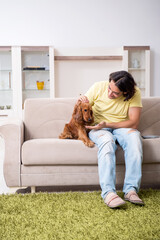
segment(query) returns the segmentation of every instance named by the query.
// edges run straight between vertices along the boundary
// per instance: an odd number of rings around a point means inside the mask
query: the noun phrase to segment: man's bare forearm
[[[128,121],[124,121],[115,123],[110,123],[104,122],[104,121],[94,126],[86,126],[86,128],[91,129],[99,130],[103,128],[130,128],[137,129],[138,125],[138,123],[136,123],[130,120],[126,120]]]

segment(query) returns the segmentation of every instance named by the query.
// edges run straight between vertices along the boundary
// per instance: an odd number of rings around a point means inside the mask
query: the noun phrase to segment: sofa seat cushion
[[[78,140],[58,139],[51,138],[49,139],[34,139],[26,141],[22,146],[22,164],[25,165],[78,165],[76,164],[83,165],[91,165],[89,164],[97,165],[97,147],[90,148],[84,145],[82,141]]]
[[[23,143],[22,148],[22,164],[27,166],[34,165],[42,166],[49,165],[98,165],[98,161],[97,157],[98,149],[96,145],[92,148],[85,146],[83,142],[79,140],[59,139],[50,138],[46,139],[35,139],[29,140]],[[124,155],[122,149],[118,146],[116,154],[117,158],[117,164],[124,164]]]

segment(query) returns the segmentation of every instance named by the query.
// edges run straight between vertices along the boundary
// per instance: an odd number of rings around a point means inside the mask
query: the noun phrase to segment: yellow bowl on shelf
[[[43,90],[44,86],[44,81],[40,82],[41,81],[37,81],[37,89],[39,90]]]

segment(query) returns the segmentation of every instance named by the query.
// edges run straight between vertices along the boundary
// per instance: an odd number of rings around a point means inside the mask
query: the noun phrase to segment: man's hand
[[[87,97],[85,96],[80,96],[78,100],[79,101],[86,103],[89,103],[89,101]]]
[[[101,130],[99,129],[106,128],[107,127],[107,123],[104,121],[102,121],[102,122],[94,126],[85,126],[86,128],[92,130],[92,129],[97,130]]]

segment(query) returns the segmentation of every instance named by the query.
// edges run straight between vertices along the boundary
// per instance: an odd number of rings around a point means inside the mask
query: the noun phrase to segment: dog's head
[[[73,115],[72,115],[75,120],[79,123],[81,124],[88,125],[92,124],[94,121],[92,108],[90,104],[85,102],[86,103],[84,103],[80,101],[77,101],[79,102],[75,105]]]

